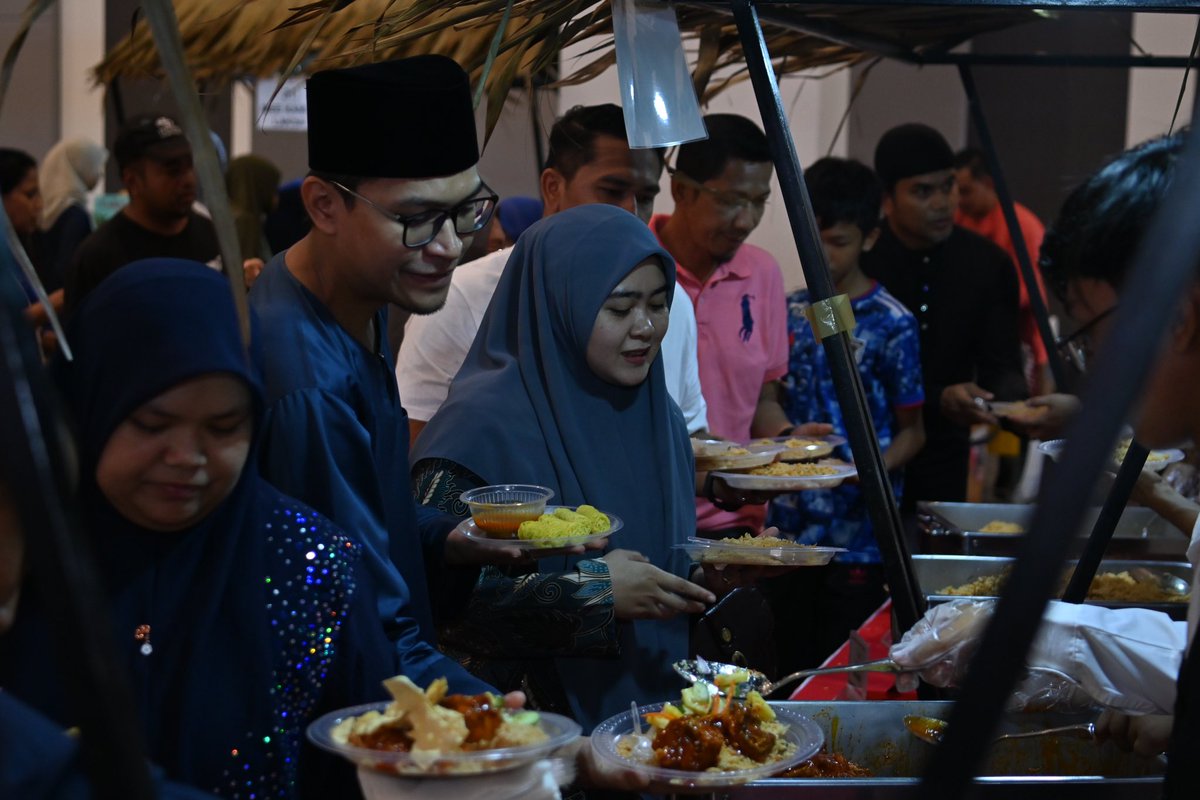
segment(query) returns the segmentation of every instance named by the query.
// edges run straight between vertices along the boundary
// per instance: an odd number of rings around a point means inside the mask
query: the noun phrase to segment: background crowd
[[[770,660],[779,673],[819,663],[888,596],[878,547],[860,488],[766,494],[740,491],[694,469],[691,438],[730,440],[847,433],[827,358],[806,319],[808,291],[787,292],[776,258],[748,242],[771,198],[772,157],[757,122],[731,113],[706,116],[707,138],[670,151],[630,149],[619,107],[573,107],[553,124],[538,198],[496,197],[481,173],[467,76],[452,60],[433,56],[315,74],[308,82],[309,175],[282,187],[279,169],[252,155],[231,160],[225,171],[253,315],[250,350],[243,350],[214,229],[199,195],[190,144],[174,119],[159,113],[130,118],[110,146],[129,203],[94,230],[87,204],[109,152],[92,142],[61,142],[40,163],[20,150],[0,150],[0,193],[11,224],[66,323],[76,360],[49,358],[79,445],[78,500],[112,610],[113,641],[136,696],[149,757],[173,780],[228,797],[337,796],[354,778],[303,744],[304,725],[322,711],[378,698],[383,678],[402,672],[421,685],[444,675],[455,692],[498,691],[509,703],[568,713],[588,729],[636,701],[659,701],[677,686],[670,664],[691,652],[689,622],[738,590],[763,591],[776,619]],[[940,132],[914,121],[886,132],[870,165],[829,157],[808,166],[806,180],[835,288],[853,308],[852,346],[893,493],[907,512],[920,500],[961,501],[980,491],[972,465],[990,458],[976,443],[1006,431],[1020,452],[1073,404],[1054,387],[1030,304],[1045,288],[1022,280],[987,168],[978,152],[955,153]],[[621,516],[627,529],[611,544],[530,562],[515,548],[482,549],[463,534],[463,491],[496,482],[546,485],[564,505],[592,504]],[[36,573],[0,652],[0,685],[41,715],[70,726],[73,710],[62,705]],[[787,572],[691,565],[674,546],[689,537],[724,538],[764,532],[845,549],[828,568]],[[1024,400],[1046,412],[1037,427],[997,417],[990,402]],[[1042,224],[1018,206],[1025,247],[1040,252]],[[670,174],[672,213],[652,213],[663,170]],[[388,317],[411,314],[395,351]],[[471,240],[486,242],[486,256],[459,264]],[[1015,485],[1018,469],[985,489],[1001,496]],[[5,290],[37,297],[20,276]],[[396,112],[420,104],[419,121]]]

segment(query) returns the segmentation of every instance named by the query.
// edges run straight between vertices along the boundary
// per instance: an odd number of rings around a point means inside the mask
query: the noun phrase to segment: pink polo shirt
[[[677,279],[691,299],[695,310],[698,334],[697,347],[701,389],[708,407],[709,430],[721,437],[744,442],[751,437],[751,425],[763,383],[782,378],[788,371],[788,335],[786,298],[780,266],[768,252],[752,245],[743,244],[730,261],[719,266],[703,284],[682,264],[678,264]],[[760,529],[765,517],[765,505],[746,506],[736,512],[724,512],[697,498],[698,529],[713,530],[747,524]],[[654,215],[649,226],[657,236],[669,215]]]

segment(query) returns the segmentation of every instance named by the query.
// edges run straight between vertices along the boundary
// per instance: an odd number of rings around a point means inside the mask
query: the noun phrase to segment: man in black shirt
[[[965,501],[968,472],[970,425],[997,422],[983,401],[1024,398],[1026,388],[1022,372],[1018,335],[1018,285],[1007,255],[999,247],[953,223],[956,202],[953,152],[940,133],[924,125],[910,124],[888,130],[877,146],[874,165],[885,188],[884,207],[886,222],[877,245],[862,257],[862,268],[907,306],[917,318],[925,392],[926,445],[909,465],[906,474],[906,507],[917,500]]]
[[[113,152],[130,198],[129,204],[80,244],[65,280],[65,302],[68,312],[92,289],[111,273],[131,262],[147,257],[174,257],[196,260],[220,269],[219,250],[216,233],[211,221],[192,211],[197,195],[197,183],[191,147],[178,124],[168,116],[138,116],[125,125],[114,143]]]

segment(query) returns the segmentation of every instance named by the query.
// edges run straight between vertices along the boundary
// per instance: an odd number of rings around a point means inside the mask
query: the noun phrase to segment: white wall
[[[1137,68],[1130,71],[1130,79],[1126,142],[1128,146],[1168,132],[1184,74],[1182,69]],[[1151,55],[1186,55],[1190,50],[1198,18],[1191,15],[1134,13],[1133,34],[1135,42]],[[1175,127],[1175,131],[1187,125],[1190,119],[1198,74],[1193,69]],[[1139,53],[1131,44],[1131,53]]]
[[[850,89],[849,70],[843,69],[823,77],[799,75],[784,78],[781,84],[781,96],[789,114],[789,121],[801,165],[806,166],[824,155],[846,155],[845,133],[834,143],[833,136],[846,106]],[[748,241],[771,252],[782,265],[787,290],[804,286],[804,279],[777,181],[773,178],[772,196],[762,222]],[[561,88],[559,95],[559,114],[575,105],[590,105],[609,102],[620,103],[616,69],[612,68],[586,84]],[[702,110],[706,113],[738,113],[762,125],[750,83],[746,81],[721,94]],[[591,59],[590,55],[578,56],[596,43],[584,42],[564,52],[561,63],[564,77]],[[664,172],[662,189],[654,211],[668,214],[673,210],[668,179]]]
[[[99,143],[104,142],[104,89],[93,87],[88,73],[104,57],[105,27],[104,4],[93,0],[58,0],[60,19],[61,51],[60,139],[83,137]]]

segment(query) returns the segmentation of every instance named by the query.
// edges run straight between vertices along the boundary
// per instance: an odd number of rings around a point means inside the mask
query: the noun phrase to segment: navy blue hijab
[[[103,281],[73,315],[68,333],[75,348],[75,362],[56,364],[56,376],[77,430],[80,453],[80,500],[89,535],[113,604],[111,609],[123,662],[129,665],[141,709],[149,757],[182,779],[202,782],[226,767],[209,761],[228,747],[229,730],[270,731],[274,655],[260,579],[266,571],[260,518],[271,506],[251,452],[235,487],[223,503],[191,529],[169,533],[143,529],[118,514],[95,484],[96,467],[103,449],[117,427],[138,407],[174,386],[206,374],[221,373],[237,378],[251,393],[256,432],[263,413],[261,366],[243,349],[228,280],[200,263],[175,259],[149,259],[130,264]],[[153,654],[143,656],[134,639],[135,628],[148,623]]]
[[[597,315],[610,293],[637,265],[655,258],[663,269],[669,303],[675,279],[675,263],[637,216],[608,205],[587,205],[560,212],[531,226],[517,242],[469,352],[445,403],[416,441],[411,461],[440,457],[458,463],[489,482],[535,483],[555,490],[554,503],[570,505],[589,503],[622,517],[626,527],[612,539],[613,546],[639,551],[660,568],[681,574],[686,566],[672,546],[695,531],[692,453],[681,412],[666,390],[661,356],[653,361],[647,380],[634,387],[615,386],[600,379],[586,364],[586,350]],[[669,664],[687,654],[686,620],[620,622],[621,659],[559,658],[558,669],[574,711],[586,729],[629,706],[629,701],[652,702],[666,699],[679,688]],[[544,559],[542,570],[564,569],[564,559]]]
[[[143,529],[121,516],[101,493],[94,474],[102,452],[113,432],[136,408],[169,389],[191,379],[215,373],[233,376],[251,392],[255,428],[263,413],[259,368],[242,348],[228,280],[200,263],[171,259],[151,259],[130,264],[103,281],[74,314],[68,328],[76,359],[55,364],[53,373],[77,432],[80,466],[80,504],[87,534],[106,591],[119,660],[132,682],[150,760],[162,765],[170,776],[205,789],[227,788],[231,767],[255,776],[287,773],[286,756],[275,722],[279,697],[273,697],[279,648],[264,601],[263,576],[271,573],[263,532],[281,496],[259,479],[252,451],[231,494],[210,514],[189,529],[169,533]],[[13,691],[64,724],[73,724],[72,710],[61,706],[51,652],[21,646],[5,659]],[[13,631],[13,645],[38,641],[40,608],[35,593]],[[150,654],[144,654],[135,634],[139,625],[150,625]],[[235,764],[230,752],[241,747],[245,762]],[[257,750],[243,744],[250,732],[256,733]]]

